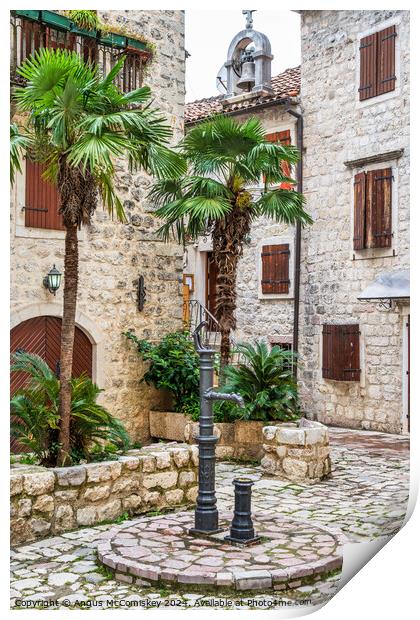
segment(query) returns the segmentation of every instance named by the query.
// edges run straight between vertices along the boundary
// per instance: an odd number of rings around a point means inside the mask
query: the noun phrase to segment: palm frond
[[[297,192],[285,189],[276,189],[263,193],[255,203],[255,217],[262,216],[270,218],[276,221],[283,222],[289,224],[295,224],[299,222],[304,225],[313,223],[310,215],[304,210],[303,206],[305,202],[304,196]]]
[[[22,172],[21,165],[21,160],[28,149],[32,144],[32,140],[30,136],[20,133],[19,127],[15,124],[10,124],[10,181],[13,185],[15,178],[16,172]]]

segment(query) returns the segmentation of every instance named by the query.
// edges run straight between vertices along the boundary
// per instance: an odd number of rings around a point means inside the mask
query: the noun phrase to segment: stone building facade
[[[174,243],[163,243],[155,237],[158,224],[146,195],[151,182],[145,174],[130,174],[124,161],[118,163],[116,187],[125,209],[128,221],[125,225],[111,220],[99,205],[91,226],[80,230],[80,266],[77,326],[87,337],[92,346],[92,377],[104,391],[101,396],[103,404],[124,422],[133,440],[142,441],[149,439],[148,414],[150,407],[159,404],[159,395],[139,381],[144,373],[138,357],[121,333],[132,328],[138,336],[156,340],[166,333],[181,327],[182,323],[182,248]],[[26,321],[37,317],[62,315],[62,288],[53,296],[43,287],[42,280],[54,264],[62,271],[64,255],[64,232],[25,226],[25,165],[12,191],[11,213],[11,330]],[[122,27],[135,35],[141,35],[155,45],[154,57],[142,82],[151,87],[155,105],[161,109],[173,129],[174,144],[183,136],[185,67],[184,26],[184,11],[157,11],[117,10],[99,12],[99,17],[111,26]],[[138,311],[137,296],[138,279],[142,274],[146,288],[146,300],[143,311]]]
[[[409,14],[405,11],[301,11],[302,66],[272,78],[273,93],[257,98],[237,98],[230,103],[221,96],[186,104],[186,127],[216,112],[234,115],[238,120],[254,116],[260,118],[268,134],[290,128],[292,144],[296,144],[297,123],[287,110],[301,112],[303,119],[303,190],[314,224],[302,231],[299,297],[299,351],[302,367],[298,372],[302,405],[307,417],[332,425],[400,433],[409,430],[409,307],[407,298],[383,304],[357,300],[365,288],[386,272],[399,273],[409,268]],[[269,222],[258,221],[254,226],[239,266],[237,286],[238,307],[236,341],[261,338],[284,345],[293,341],[294,300],[297,292],[293,284],[295,231]],[[389,183],[387,240],[382,247],[355,248],[355,181],[361,178],[356,175]],[[261,246],[290,242],[289,275],[289,293],[271,297],[261,294]],[[208,301],[208,271],[205,266],[205,253],[211,251],[208,239],[202,239],[189,249],[184,274],[196,273],[193,295],[204,304]],[[362,55],[375,44],[377,72],[390,70],[393,74],[380,81],[375,94],[361,95],[361,82],[372,68]],[[341,356],[343,375],[332,372],[324,366],[336,362],[334,355]],[[394,57],[381,56],[379,45],[392,45]],[[332,332],[339,333],[342,344],[331,340]],[[285,85],[280,94],[276,87],[281,81]],[[288,82],[291,75],[295,77],[294,83]]]
[[[392,309],[379,309],[378,304],[357,301],[358,295],[381,274],[409,268],[409,11],[302,11],[302,107],[304,118],[304,193],[315,224],[303,232],[300,320],[301,332],[300,345],[304,369],[301,374],[302,394],[305,409],[319,420],[331,424],[392,432],[406,431],[408,408],[408,304],[393,303]],[[355,175],[363,171],[392,169],[392,238],[390,247],[354,250],[354,196],[353,191]],[[322,327],[323,323],[342,324],[358,324],[360,331],[360,381],[350,382],[329,380],[322,377]],[[395,42],[395,88],[386,93],[360,100],[360,47],[369,43],[373,34],[382,32]],[[395,36],[387,33],[395,26]]]

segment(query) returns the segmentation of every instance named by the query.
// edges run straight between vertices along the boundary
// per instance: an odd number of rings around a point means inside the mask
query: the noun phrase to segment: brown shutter
[[[262,263],[262,274],[261,285],[263,294],[287,294],[289,291],[290,278],[289,280],[289,265],[290,251],[289,244],[279,244],[277,245],[267,245],[262,247],[261,259]]]
[[[354,324],[348,325],[330,325],[324,324],[322,333],[323,337],[322,348],[322,378],[343,381],[359,381],[360,377],[360,363],[359,326]]]
[[[340,326],[340,349],[341,373],[340,371],[341,380],[346,381],[360,381],[360,351],[359,336],[360,334],[359,325],[351,324]]]
[[[387,28],[377,34],[378,40],[378,50],[377,73],[378,78],[377,91],[378,95],[395,90],[396,75],[395,77],[395,43],[397,34],[395,25]]]
[[[59,230],[64,228],[62,221],[62,216],[58,213],[59,203],[59,198],[57,188],[51,183],[41,177],[45,169],[45,165],[26,159],[25,205],[25,226],[30,227]]]
[[[360,44],[360,74],[359,97],[360,101],[373,97],[377,94],[376,80],[377,68],[377,32],[361,39]]]
[[[367,172],[366,207],[366,247],[370,248],[383,247],[391,247],[392,241],[392,168],[387,168]]]
[[[290,130],[280,131],[265,135],[265,139],[270,142],[279,142],[284,145],[291,145],[291,139]],[[281,165],[282,171],[284,175],[290,177],[291,173],[291,169],[289,163],[284,160]],[[293,185],[285,182],[280,184],[280,189],[292,189]]]
[[[354,226],[353,247],[356,251],[365,248],[365,207],[366,185],[366,172],[361,172],[363,173],[356,174],[354,178]]]

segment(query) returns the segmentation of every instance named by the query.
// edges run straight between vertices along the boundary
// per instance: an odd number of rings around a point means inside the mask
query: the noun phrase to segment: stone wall
[[[124,205],[128,222],[123,224],[111,220],[99,205],[91,225],[80,232],[80,268],[77,324],[87,333],[94,346],[94,378],[105,391],[102,396],[102,403],[124,422],[133,440],[144,440],[149,437],[148,412],[152,406],[165,406],[160,394],[140,382],[143,370],[137,355],[120,333],[132,327],[139,337],[155,339],[182,326],[182,292],[179,280],[182,274],[182,248],[174,243],[167,244],[158,240],[155,233],[159,224],[153,215],[154,205],[146,198],[151,181],[145,174],[129,174],[125,162],[118,162],[116,189]],[[24,178],[19,177],[12,194],[11,217],[11,296],[12,326],[34,316],[49,314],[62,315],[62,287],[55,298],[42,286],[42,279],[54,263],[63,271],[64,245],[64,232],[25,228],[22,207],[25,203]],[[155,105],[161,109],[174,131],[174,143],[183,136],[184,77],[185,71],[184,26],[184,11],[98,11],[101,18],[111,24],[119,24],[136,33],[143,34],[156,45],[156,54],[144,82],[151,87]],[[147,294],[143,313],[137,310],[137,282],[140,275],[144,275]]]
[[[357,302],[357,295],[382,272],[407,268],[409,261],[409,14],[405,11],[302,11],[302,86],[301,95],[304,119],[304,193],[315,224],[303,231],[300,321],[300,347],[304,369],[300,374],[303,402],[307,415],[329,424],[390,432],[400,432],[406,398],[403,394],[403,337],[408,309],[396,306],[390,311],[381,311],[376,305]],[[354,253],[351,221],[353,205],[353,175],[364,168],[349,168],[344,162],[398,150],[403,149],[402,157],[388,164],[393,166],[396,214],[393,223],[392,249]],[[359,37],[370,30],[379,31],[391,23],[397,23],[397,79],[395,92],[358,102],[358,73]],[[323,380],[321,366],[321,335],[323,323],[350,323],[359,323],[361,332],[361,381],[356,383]],[[376,168],[387,167],[388,163],[379,163]]]
[[[11,501],[11,544],[19,544],[84,526],[90,526],[106,521],[113,521],[126,512],[130,515],[146,513],[151,510],[191,504],[195,501],[197,490],[198,451],[196,447],[179,444],[167,444],[163,446],[151,446],[138,450],[131,450],[117,460],[69,467],[48,469],[40,466],[26,466],[16,465],[12,467],[10,491]]]
[[[311,483],[316,482],[329,475],[331,470],[328,429],[320,423],[303,420],[299,428],[285,425],[280,427],[274,426],[265,426],[262,431],[264,456],[261,462],[261,466],[265,472],[297,483]]]

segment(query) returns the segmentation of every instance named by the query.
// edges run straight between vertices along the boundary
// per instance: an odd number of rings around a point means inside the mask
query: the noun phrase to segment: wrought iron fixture
[[[251,479],[247,478],[233,479],[235,496],[234,515],[231,525],[230,534],[224,538],[229,542],[241,545],[246,545],[256,543],[260,538],[255,533],[252,520],[251,509],[251,488],[254,483]]]
[[[213,391],[213,376],[215,351],[202,345],[200,333],[203,328],[209,328],[205,320],[198,325],[193,334],[195,347],[199,356],[200,380],[200,408],[198,441],[199,453],[199,485],[195,513],[195,527],[190,530],[192,535],[213,534],[219,532],[217,501],[215,493],[215,463],[216,459],[215,448],[218,439],[214,432],[214,426],[212,406],[212,400],[227,400],[235,402],[241,407],[245,406],[242,397],[236,394],[225,394]]]
[[[46,289],[51,293],[55,295],[60,286],[61,282],[62,274],[59,272],[54,263],[53,267],[43,279],[43,284]]]
[[[146,299],[146,288],[144,282],[144,277],[140,276],[138,280],[138,292],[137,290],[138,296],[137,302],[138,304],[138,309],[140,312],[143,311]]]

